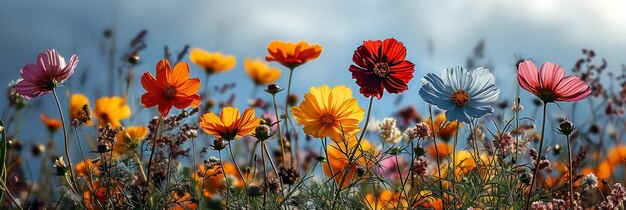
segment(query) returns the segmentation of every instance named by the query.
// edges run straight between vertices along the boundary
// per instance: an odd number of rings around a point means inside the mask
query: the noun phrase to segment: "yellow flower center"
[[[335,120],[335,117],[329,113],[324,113],[320,118],[321,123],[325,126],[331,125],[334,124]]]
[[[177,91],[175,86],[169,86],[165,88],[164,96],[167,98],[172,98],[176,95]]]
[[[390,70],[389,65],[386,63],[376,63],[374,66],[373,71],[377,76],[381,77],[385,77],[389,74]]]
[[[469,96],[467,92],[463,90],[457,90],[453,92],[451,98],[452,101],[456,106],[461,107],[465,105],[469,102]]]

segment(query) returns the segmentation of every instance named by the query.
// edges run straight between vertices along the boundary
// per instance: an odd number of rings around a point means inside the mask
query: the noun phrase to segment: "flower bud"
[[[574,130],[575,132],[575,128],[572,122],[571,123],[568,119],[564,119],[560,122],[559,127],[559,132],[566,136],[571,134]]]
[[[274,95],[275,94],[283,90],[284,89],[281,89],[278,85],[274,84],[269,84],[271,85],[268,85],[266,90],[265,91],[269,93]]]

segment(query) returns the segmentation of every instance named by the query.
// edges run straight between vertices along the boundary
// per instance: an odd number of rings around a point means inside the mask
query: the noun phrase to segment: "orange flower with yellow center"
[[[304,125],[304,132],[309,135],[318,138],[330,137],[333,141],[338,142],[343,141],[343,136],[347,137],[352,136],[360,129],[358,125],[364,117],[364,109],[358,105],[357,99],[353,98],[351,90],[344,86],[338,86],[331,88],[324,84],[322,87],[311,87],[309,93],[305,94],[304,99],[300,105],[290,109],[296,121]]]
[[[270,43],[267,48],[269,55],[265,57],[266,61],[276,61],[280,63],[284,66],[288,68],[292,69],[300,65],[319,57],[322,51],[322,47],[318,44],[312,45],[304,41],[301,41],[297,43],[279,41],[275,40]]]
[[[143,87],[147,92],[142,95],[141,102],[144,107],[150,108],[158,105],[158,109],[163,117],[167,116],[173,105],[178,109],[184,109],[188,107],[196,107],[200,105],[200,97],[197,93],[201,86],[199,78],[189,78],[190,73],[188,64],[184,62],[178,63],[172,70],[167,59],[161,59],[157,65],[156,70],[156,78],[149,72],[145,72],[140,80]]]
[[[375,210],[399,209],[406,209],[408,205],[406,199],[402,198],[400,193],[387,190],[382,192],[377,196],[368,193],[365,197],[365,201],[367,205],[368,209]]]
[[[448,141],[450,138],[454,136],[457,129],[458,128],[459,129],[463,127],[463,123],[460,124],[460,126],[458,121],[451,122],[447,121],[445,114],[446,113],[443,113],[436,116],[434,124],[434,129],[432,128],[433,126],[430,118],[427,118],[425,122],[430,128],[431,131],[435,132],[436,136],[444,140],[444,141]]]
[[[254,132],[256,127],[260,124],[260,118],[255,118],[255,110],[252,108],[246,108],[241,116],[238,108],[228,107],[224,107],[221,112],[219,117],[213,113],[207,113],[203,115],[200,120],[200,126],[205,132],[218,138],[222,138],[226,140],[233,140],[241,137],[250,135]]]
[[[190,60],[195,64],[200,67],[208,74],[218,73],[222,72],[227,71],[235,67],[236,63],[235,57],[231,55],[225,55],[219,52],[209,52],[205,50],[197,48],[193,48],[190,53]]]
[[[127,154],[134,151],[138,148],[139,144],[145,137],[148,133],[148,128],[144,126],[136,126],[134,127],[128,127],[123,131],[118,133],[116,137],[117,139],[112,149],[113,156],[116,157]]]
[[[83,106],[86,105],[91,108],[89,100],[85,95],[81,94],[73,94],[70,99],[70,104],[69,108],[70,118],[71,121],[81,118],[84,115]],[[88,120],[90,121],[87,121],[86,125],[90,125],[92,124],[92,120]]]
[[[204,164],[200,164],[197,171],[192,175],[192,179],[194,179],[198,185],[198,188],[202,189],[203,195],[207,198],[212,198],[213,195],[226,187],[224,183],[226,176],[230,179],[232,185],[238,188],[243,187],[242,177],[238,173],[236,167],[232,163],[226,162],[224,164],[225,177],[219,164],[208,167]]]
[[[62,122],[54,118],[48,117],[48,116],[44,114],[40,114],[40,119],[44,124],[47,128],[50,133],[54,133],[55,132],[60,128],[62,127]]]
[[[102,97],[97,100],[95,106],[95,114],[100,126],[105,126],[108,122],[112,127],[117,127],[121,126],[120,120],[126,119],[131,116],[131,111],[130,107],[126,103],[124,98],[118,97]]]
[[[253,80],[256,85],[269,84],[273,83],[280,78],[281,72],[278,68],[269,66],[266,62],[264,62],[259,59],[252,60],[250,59],[245,59],[244,66],[246,71],[249,77]]]
[[[366,157],[376,155],[373,146],[365,139],[361,140],[359,149],[356,150],[354,157],[358,157],[357,160],[350,165],[348,160],[351,152],[353,152],[358,141],[356,137],[353,136],[347,140],[347,144],[343,142],[337,142],[334,144],[328,146],[328,160],[332,169],[332,173],[327,164],[322,164],[324,174],[330,177],[332,176],[341,187],[347,187],[350,183],[354,182],[358,175],[357,171],[360,166],[363,169],[374,167],[374,162]],[[364,173],[362,176],[366,176]]]

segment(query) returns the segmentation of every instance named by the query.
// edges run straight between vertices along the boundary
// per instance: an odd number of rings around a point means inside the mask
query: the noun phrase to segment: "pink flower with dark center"
[[[582,80],[576,76],[564,76],[564,69],[558,65],[553,63],[547,62],[542,65],[541,70],[538,70],[536,65],[531,60],[527,60],[519,63],[517,75],[520,86],[526,90],[537,96],[546,103],[557,101],[563,101],[570,102],[579,101],[587,97],[591,94],[591,88]]]
[[[39,54],[36,64],[27,63],[20,71],[20,75],[24,78],[16,84],[16,91],[24,97],[28,99],[37,97],[51,92],[55,88],[57,87],[66,80],[69,79],[74,72],[74,68],[77,66],[78,58],[75,54],[70,59],[69,63],[66,63],[64,58],[57,53],[54,49],[50,50],[46,50]]]

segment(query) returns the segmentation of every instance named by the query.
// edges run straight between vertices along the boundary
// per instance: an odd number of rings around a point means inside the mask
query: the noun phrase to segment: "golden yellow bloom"
[[[430,128],[431,126],[430,130],[435,132],[436,136],[446,141],[448,140],[455,135],[456,130],[458,125],[459,129],[463,127],[463,123],[460,124],[460,126],[458,121],[451,122],[447,121],[445,114],[446,113],[443,113],[436,116],[434,124],[435,128],[433,130],[431,120],[429,117],[425,122]]]
[[[226,140],[233,140],[241,137],[250,135],[254,132],[256,127],[260,124],[260,118],[255,118],[255,112],[254,108],[246,108],[241,116],[238,108],[228,107],[223,108],[219,117],[213,113],[209,113],[202,115],[200,125],[205,132],[218,138],[220,137]]]
[[[202,68],[205,72],[209,74],[218,73],[222,72],[227,71],[235,67],[236,63],[235,57],[231,55],[225,55],[219,52],[209,52],[205,50],[197,48],[193,48],[190,53],[190,61]]]
[[[144,126],[137,126],[133,127],[128,127],[123,131],[118,133],[116,137],[117,139],[112,149],[113,156],[115,157],[126,154],[138,148],[139,144],[145,137],[148,133],[148,129]]]
[[[254,81],[256,85],[269,84],[273,83],[280,78],[281,72],[278,68],[269,66],[266,62],[261,61],[260,59],[256,59],[252,60],[247,58],[244,63],[245,70],[250,78]]]
[[[40,120],[44,123],[50,133],[53,133],[57,131],[58,129],[62,127],[62,122],[54,118],[49,117],[46,115],[45,114],[41,114],[40,116]]]
[[[374,161],[368,160],[367,156],[375,156],[376,152],[371,145],[368,140],[364,139],[360,142],[360,148],[356,150],[354,157],[360,157],[350,166],[348,161],[350,153],[355,150],[354,149],[358,141],[356,137],[352,136],[347,142],[347,145],[343,142],[335,142],[334,144],[328,145],[328,158],[333,173],[328,169],[328,164],[322,164],[324,174],[330,177],[332,176],[341,187],[346,187],[351,183],[355,181],[354,178],[358,178],[356,174],[358,167],[369,168],[373,168]],[[344,175],[346,179],[343,179]],[[362,154],[367,153],[369,154]]]
[[[297,43],[279,41],[275,40],[270,43],[267,48],[269,55],[264,58],[268,61],[276,61],[280,63],[284,66],[288,68],[292,69],[311,60],[315,59],[320,56],[322,51],[322,47],[317,44],[311,45],[305,41],[301,41]]]
[[[401,200],[401,194],[397,192],[393,192],[386,190],[382,192],[377,196],[370,194],[365,195],[365,199],[368,209],[375,210],[400,209],[406,209],[408,206],[406,199],[402,198]]]
[[[120,97],[103,97],[96,100],[95,114],[100,126],[103,126],[109,123],[114,127],[118,127],[121,126],[120,120],[130,117],[131,113],[130,107],[126,104],[124,99]]]
[[[86,105],[90,107],[91,110],[91,108],[89,100],[85,95],[81,94],[73,94],[70,99],[69,114],[70,112],[70,120],[72,121],[79,118],[84,114],[83,110],[83,106]],[[90,125],[93,123],[90,119],[86,124],[86,125]]]
[[[364,109],[357,104],[357,99],[353,98],[351,90],[344,86],[337,86],[332,89],[325,84],[322,87],[311,87],[309,93],[305,94],[304,99],[300,105],[290,109],[296,121],[304,125],[304,132],[309,135],[318,138],[330,137],[333,141],[338,142],[344,141],[342,136],[348,137],[354,135],[360,129],[358,126],[360,122],[364,117]]]

